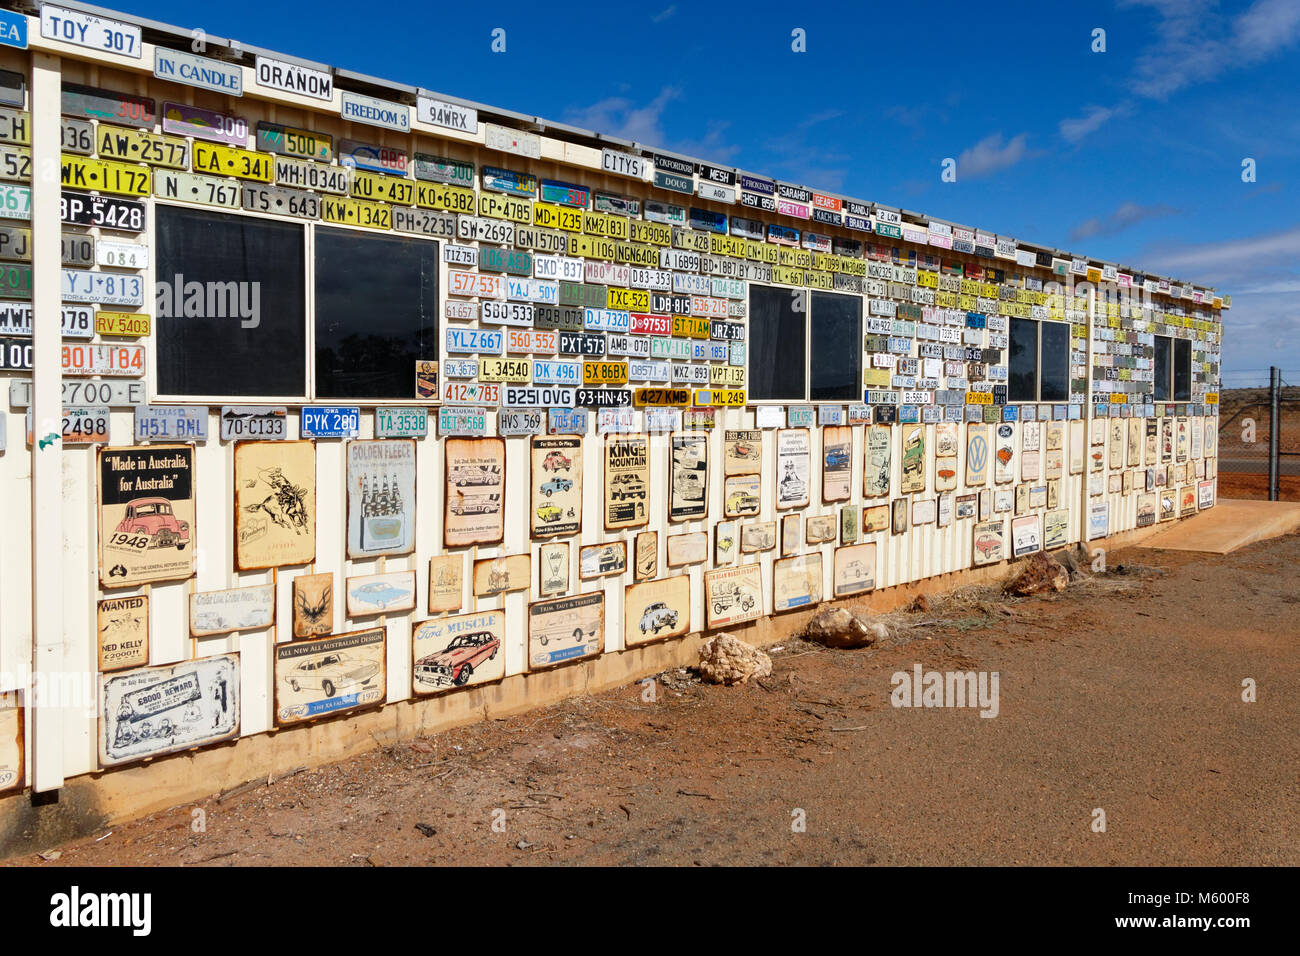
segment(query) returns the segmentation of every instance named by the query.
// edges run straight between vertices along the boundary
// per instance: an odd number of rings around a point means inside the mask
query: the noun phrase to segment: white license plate
[[[24,182],[31,182],[31,149],[24,146],[6,146],[0,146],[0,179],[13,180]]]
[[[509,221],[460,215],[458,219],[458,237],[465,241],[482,241],[495,244],[510,245],[514,243],[515,224]]]
[[[274,164],[274,178],[277,185],[306,189],[339,195],[346,195],[350,188],[350,175],[347,167],[326,165],[322,163],[280,157],[276,157]]]
[[[149,254],[148,247],[142,244],[100,239],[95,249],[95,257],[97,265],[121,268],[140,269],[147,268],[149,263]]]
[[[550,360],[535,360],[533,364],[533,382],[538,385],[579,385],[582,380],[582,366],[580,361]]]
[[[139,306],[143,304],[144,288],[143,277],[135,275],[126,275],[69,269],[63,269],[62,274],[62,299],[66,302],[81,302]]]
[[[484,301],[481,306],[482,322],[492,324],[501,324],[525,327],[531,327],[533,323],[534,309],[531,304],[515,303],[506,303],[494,301]]]
[[[62,395],[61,400],[64,406],[91,405],[101,405],[113,407],[131,407],[145,403],[146,396],[145,382],[140,381],[87,381],[66,379],[61,382]],[[11,405],[16,408],[29,408],[32,403],[32,379],[20,379],[10,382],[9,396]]]
[[[77,344],[62,346],[63,375],[100,375],[118,377],[143,377],[145,369],[144,346],[136,345]]]
[[[494,383],[464,382],[446,382],[443,386],[442,401],[460,404],[487,405],[496,406],[501,404],[501,386]]]
[[[31,191],[29,187],[10,184],[0,184],[0,218],[26,220],[31,220]]]
[[[156,197],[233,209],[239,208],[241,200],[240,185],[228,179],[199,174],[161,170],[157,170],[154,179],[154,193]]]
[[[62,409],[61,440],[63,445],[102,443],[110,443],[110,409],[105,406],[66,407]],[[33,433],[32,414],[29,410],[25,416],[26,422],[27,442],[30,446],[36,437]],[[44,442],[49,440],[50,436],[44,435],[38,437]]]
[[[250,183],[242,185],[242,205],[245,210],[280,215],[286,215],[308,219],[317,219],[320,215],[320,198],[312,192],[285,187],[259,185]]]
[[[28,336],[32,335],[31,310],[30,305],[7,302],[0,303],[0,334]],[[62,316],[61,334],[66,337],[79,338],[91,338],[94,334],[94,310],[84,307],[66,307],[61,310]]]

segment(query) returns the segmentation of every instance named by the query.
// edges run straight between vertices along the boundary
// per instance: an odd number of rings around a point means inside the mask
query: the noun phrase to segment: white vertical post
[[[59,57],[33,51],[31,86],[32,157],[32,200],[31,207],[33,286],[32,290],[33,366],[31,473],[32,533],[31,548],[32,586],[33,673],[48,676],[66,668],[61,589],[63,538],[62,519],[61,366],[60,135],[61,69]],[[61,700],[43,700],[39,693],[34,699],[31,764],[33,792],[59,789],[64,779]],[[42,446],[42,438],[52,433],[61,437]]]

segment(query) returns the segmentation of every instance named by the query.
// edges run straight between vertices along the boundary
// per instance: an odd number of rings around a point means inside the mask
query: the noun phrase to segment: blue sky
[[[1109,3],[707,4],[655,1],[638,4],[383,4],[363,18],[356,3],[277,4],[232,0],[217,5],[153,0],[105,5],[302,57],[612,134],[1079,253],[1219,288],[1233,297],[1223,350],[1225,385],[1265,382],[1269,364],[1280,364],[1289,382],[1300,383],[1300,25],[1300,1],[1124,0]],[[957,182],[940,181],[941,162],[957,159]],[[505,29],[505,53],[490,51],[495,28]],[[1242,162],[1255,160],[1256,182],[1242,182]],[[792,52],[792,30],[806,34],[806,52]],[[1092,52],[1094,29],[1105,29],[1105,52]]]

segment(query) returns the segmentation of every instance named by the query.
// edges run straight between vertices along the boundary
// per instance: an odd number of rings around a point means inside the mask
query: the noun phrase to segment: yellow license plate
[[[710,319],[703,317],[680,315],[674,315],[673,320],[672,335],[700,339],[710,339],[711,325]]]
[[[531,202],[519,198],[499,195],[494,193],[485,193],[479,197],[479,211],[481,215],[496,218],[504,219],[523,224],[529,224],[532,220]]]
[[[574,235],[569,238],[568,249],[569,255],[612,261],[615,256],[618,243],[607,238],[584,235]]]
[[[692,399],[692,395],[690,389],[679,389],[648,387],[634,389],[633,399],[635,406],[690,406]]]
[[[809,271],[805,275],[807,285],[813,288],[829,290],[834,288],[834,278],[832,273],[826,272]]]
[[[580,232],[582,227],[582,211],[547,203],[538,202],[533,204],[533,223],[538,226],[548,228],[556,228],[569,232]]]
[[[30,146],[31,126],[29,113],[25,111],[19,111],[8,109],[0,109],[0,141],[6,141]]]
[[[475,192],[471,189],[436,183],[418,182],[416,186],[415,201],[417,205],[431,209],[473,214],[476,208]]]
[[[646,243],[662,246],[670,246],[672,241],[672,228],[668,224],[645,221],[633,220],[630,224],[630,238],[633,242]]]
[[[410,180],[394,176],[357,171],[353,174],[351,192],[354,197],[375,201],[381,201],[401,205],[410,205],[414,202],[415,192],[415,183]]]
[[[582,231],[587,234],[614,239],[627,239],[629,234],[628,219],[621,217],[600,213],[583,211],[582,216]]]
[[[321,204],[321,218],[327,222],[378,229],[392,229],[392,208],[385,204],[356,199],[338,199],[322,197]]]
[[[626,362],[614,362],[595,361],[591,362],[584,362],[583,371],[585,385],[598,384],[625,384],[628,379],[628,366]]]
[[[188,142],[182,137],[162,135],[140,130],[100,125],[98,129],[97,150],[100,157],[142,162],[157,166],[183,170],[189,168],[190,148]]]
[[[742,367],[726,365],[712,365],[710,369],[710,386],[722,386],[728,388],[737,388],[745,386],[745,369]]]
[[[480,359],[479,365],[478,380],[486,382],[521,383],[528,383],[531,379],[531,362],[526,359],[510,359],[493,357]]]
[[[615,244],[615,263],[633,265],[649,268],[658,268],[659,260],[658,248],[650,245],[620,242]]]
[[[238,178],[270,183],[273,175],[273,155],[234,147],[229,147],[195,142],[193,154],[193,167],[196,172],[209,174],[234,176]]]
[[[29,147],[21,146],[0,146],[0,179],[30,182],[31,178],[31,151]]]
[[[746,392],[742,389],[716,389],[698,390],[694,391],[694,404],[698,406],[741,407],[745,405]]]
[[[891,373],[889,369],[879,368],[865,368],[863,374],[863,386],[888,387],[891,383]]]
[[[151,328],[151,319],[148,314],[100,311],[95,314],[95,333],[102,335],[133,337],[146,336],[150,334]]]
[[[772,277],[773,281],[783,284],[801,286],[804,284],[804,274],[802,270],[779,266],[773,266],[772,271]]]
[[[650,303],[649,292],[644,290],[609,288],[607,296],[607,308],[635,312],[648,312]]]
[[[65,155],[62,159],[61,170],[61,185],[82,190],[94,190],[132,196],[146,196],[150,194],[152,181],[151,172],[147,167],[108,160],[97,160]]]
[[[677,248],[706,253],[710,251],[710,234],[682,228],[678,228],[673,230],[673,245]]]
[[[218,206],[234,209],[241,208],[241,188],[239,184],[224,178],[174,171],[161,171],[155,179],[154,194],[160,198]]]
[[[746,251],[745,240],[739,237],[714,234],[710,236],[710,251],[714,254],[743,258]]]

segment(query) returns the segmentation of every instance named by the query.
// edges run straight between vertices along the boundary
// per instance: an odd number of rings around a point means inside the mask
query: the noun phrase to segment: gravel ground
[[[1300,535],[1290,535],[1224,557],[1140,550],[1109,554],[1112,571],[1049,596],[1005,601],[990,592],[947,601],[912,616],[885,647],[835,652],[792,638],[773,653],[774,672],[759,684],[727,688],[702,685],[687,671],[660,675],[653,701],[636,685],[515,717],[411,741],[227,796],[158,813],[40,857],[17,857],[9,865],[112,865],[697,864],[962,864],[1300,865]],[[891,675],[918,663],[928,670],[997,671],[1000,712],[986,720],[975,709],[891,707]],[[1257,702],[1242,702],[1244,678],[1257,682]],[[196,805],[206,813],[206,833],[191,828]],[[1092,830],[1097,808],[1105,811],[1105,833]]]

